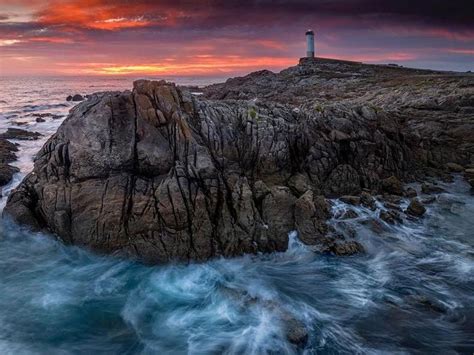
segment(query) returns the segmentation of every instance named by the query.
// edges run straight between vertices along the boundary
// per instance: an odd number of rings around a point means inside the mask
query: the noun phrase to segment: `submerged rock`
[[[349,256],[362,253],[365,251],[363,247],[359,242],[351,240],[349,241],[338,241],[336,240],[328,244],[324,251],[333,254],[337,256]]]
[[[414,198],[415,199],[412,199],[409,205],[406,210],[406,213],[413,216],[418,217],[419,217],[423,216],[426,211],[426,209],[423,205],[418,199]]]
[[[380,211],[379,218],[390,224],[400,223],[402,222],[402,218],[401,218],[399,213],[395,210],[389,210],[385,211]]]
[[[409,198],[412,198],[417,196],[418,195],[417,191],[413,188],[412,187],[408,187],[405,191],[405,196]]]
[[[421,187],[422,192],[426,194],[437,194],[445,192],[445,189],[442,188],[433,184],[427,183],[423,183]]]

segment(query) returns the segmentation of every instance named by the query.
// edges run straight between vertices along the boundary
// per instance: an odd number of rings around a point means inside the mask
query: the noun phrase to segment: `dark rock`
[[[432,196],[431,196],[421,199],[421,203],[424,205],[431,204],[435,202],[437,200],[436,197]]]
[[[394,175],[390,177],[382,180],[381,187],[383,192],[395,195],[403,195],[403,185],[401,181],[397,178]]]
[[[343,220],[348,219],[353,219],[358,217],[358,215],[356,211],[350,209],[341,214],[338,218]]]
[[[402,219],[397,211],[393,210],[388,210],[386,211],[380,211],[379,218],[390,224],[395,224],[396,222],[401,223],[402,221]]]
[[[400,196],[392,195],[384,195],[382,199],[384,201],[389,202],[387,203],[397,204],[397,205],[401,203],[402,199]]]
[[[32,132],[16,128],[8,128],[6,132],[1,134],[0,133],[0,138],[6,139],[27,140],[36,140],[40,138],[43,135],[37,132]]]
[[[405,191],[405,196],[409,198],[412,198],[417,196],[417,192],[414,188],[410,187],[408,187]]]
[[[438,186],[428,183],[423,183],[421,187],[421,191],[425,194],[436,194],[445,192],[446,190]]]
[[[304,323],[296,318],[288,312],[282,310],[281,317],[284,324],[285,331],[286,337],[289,342],[298,346],[299,347],[303,347],[307,344],[309,336],[307,328]]]
[[[381,234],[387,230],[385,226],[381,223],[379,219],[375,218],[367,218],[360,223],[367,226],[371,229],[370,230],[377,234]]]
[[[66,99],[68,101],[72,101],[73,97],[72,95],[68,95]]]
[[[83,101],[84,99],[84,97],[83,96],[79,94],[74,94],[76,95],[72,96],[72,101],[77,102],[79,101]]]
[[[370,194],[366,192],[362,192],[360,196],[360,201],[361,205],[368,208],[372,210],[375,210],[376,208],[376,202],[374,198]]]
[[[386,207],[388,209],[396,210],[401,211],[401,206],[400,208],[399,204],[392,203],[390,202],[386,202],[385,204],[384,202],[384,207]]]
[[[0,186],[3,186],[10,182],[14,174],[19,171],[19,169],[8,164],[12,162],[17,159],[15,154],[18,150],[17,146],[5,139],[0,139]]]
[[[326,223],[326,213],[325,208],[321,209],[321,206],[316,207],[313,197],[313,193],[309,190],[296,201],[294,210],[295,220],[295,224],[299,239],[304,243],[308,245],[314,245],[322,241],[328,230]]]
[[[413,295],[408,298],[408,302],[417,306],[419,306],[427,310],[437,313],[443,314],[447,313],[448,309],[444,305],[439,302],[435,300],[432,300],[425,296],[419,295]]]
[[[14,174],[18,172],[20,170],[19,169],[8,164],[6,164],[0,163],[0,186],[3,186],[10,182]]]
[[[469,184],[474,188],[474,168],[467,168],[464,172],[464,177]]]
[[[45,119],[44,119],[40,117],[36,117],[36,122],[41,123],[41,122],[45,122]]]
[[[361,198],[358,196],[354,196],[344,195],[346,196],[342,196],[339,198],[342,202],[353,205],[360,205],[361,201]]]
[[[296,174],[291,177],[290,178],[288,182],[288,186],[294,194],[298,197],[302,195],[311,188],[308,179],[305,175],[301,174]]]
[[[426,209],[423,205],[418,199],[415,198],[411,200],[411,201],[405,212],[410,215],[417,217],[419,217],[423,216],[426,211]]]
[[[447,163],[446,166],[447,170],[451,171],[449,172],[453,172],[460,173],[464,171],[464,167],[456,163],[450,162],[451,163]]]
[[[362,253],[365,251],[363,247],[359,242],[355,241],[334,241],[328,245],[324,250],[324,252],[333,254],[337,256],[349,256]]]

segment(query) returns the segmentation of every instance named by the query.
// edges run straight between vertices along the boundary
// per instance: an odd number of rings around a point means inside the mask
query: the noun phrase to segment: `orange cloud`
[[[279,58],[265,57],[245,58],[238,56],[227,56],[223,57],[207,56],[196,56],[192,58],[187,58],[181,61],[169,59],[165,61],[157,63],[137,63],[123,64],[97,63],[63,64],[72,67],[62,69],[62,73],[70,73],[92,75],[179,75],[183,76],[202,75],[211,75],[228,74],[266,68],[273,69],[279,69],[296,64],[295,58]]]
[[[37,13],[37,21],[46,26],[54,26],[61,25],[71,27],[77,26],[90,29],[109,30],[113,31],[126,28],[145,27],[153,23],[144,17],[147,12],[146,5],[131,2],[123,6],[110,2],[106,2],[99,0],[74,0],[65,2],[56,0],[48,3],[48,5]]]

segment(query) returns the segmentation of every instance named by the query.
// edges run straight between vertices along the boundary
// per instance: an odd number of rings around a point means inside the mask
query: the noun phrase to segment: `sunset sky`
[[[201,1],[161,0],[54,0],[48,1],[26,0],[0,0],[0,75],[117,75],[232,76],[263,68],[278,70],[296,63],[305,53],[304,31],[308,28],[316,30],[316,55],[375,63],[396,63],[407,66],[464,71],[474,69],[474,0],[431,1],[427,0],[279,0],[275,1],[265,0],[205,0]]]

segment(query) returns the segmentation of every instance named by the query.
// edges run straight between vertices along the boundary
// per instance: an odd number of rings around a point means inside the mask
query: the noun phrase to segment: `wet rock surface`
[[[27,140],[36,140],[43,135],[37,132],[33,132],[21,129],[15,128],[8,128],[6,132],[0,134],[0,138],[5,139]]]
[[[412,216],[419,217],[423,216],[426,211],[426,209],[424,206],[418,199],[414,198],[415,199],[412,199],[408,207],[407,208],[406,213]]]
[[[5,139],[0,138],[0,186],[6,185],[12,178],[15,173],[18,172],[18,168],[14,167],[9,164],[17,159],[15,152],[19,151],[17,147],[14,143],[12,143]]]
[[[422,178],[428,170],[433,174],[444,172],[448,162],[465,166],[473,161],[472,123],[460,108],[472,104],[468,96],[474,91],[474,77],[414,70],[350,64],[336,61],[315,61],[284,70],[279,74],[260,72],[203,89],[203,97],[194,97],[187,91],[166,82],[136,81],[132,91],[93,94],[74,108],[58,130],[38,153],[34,170],[9,197],[4,213],[18,222],[37,229],[47,229],[68,243],[86,246],[99,251],[123,254],[153,263],[175,260],[205,260],[217,256],[233,256],[249,253],[283,251],[288,247],[288,231],[296,229],[305,244],[318,245],[334,255],[350,255],[364,250],[357,241],[329,236],[326,221],[329,216],[326,197],[346,195],[356,197],[355,202],[373,210],[375,201],[366,191],[381,191],[389,195],[404,195],[403,182]]]

